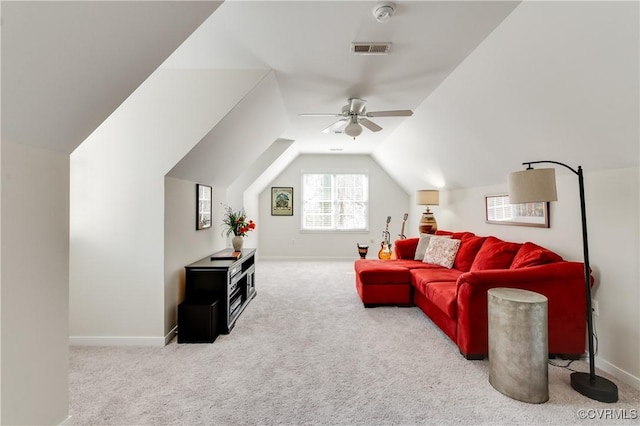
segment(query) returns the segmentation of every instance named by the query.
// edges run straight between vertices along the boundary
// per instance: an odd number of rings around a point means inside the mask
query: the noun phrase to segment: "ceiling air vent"
[[[391,44],[390,42],[378,43],[353,42],[351,48],[352,52],[357,55],[388,55]]]

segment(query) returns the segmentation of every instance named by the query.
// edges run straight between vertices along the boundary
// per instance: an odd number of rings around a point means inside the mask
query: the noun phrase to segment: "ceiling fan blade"
[[[362,99],[356,98],[351,98],[350,100],[349,98],[350,104],[350,111],[356,114],[362,114],[364,111],[366,103],[366,101]]]
[[[367,112],[364,116],[371,117],[382,117],[405,116],[412,116],[413,114],[414,113],[410,110],[393,110],[389,111],[379,111]]]
[[[302,113],[297,115],[302,116],[332,116],[334,117],[341,116],[344,114],[328,113]]]
[[[346,126],[348,124],[349,120],[345,118],[346,119],[341,119],[335,122],[323,130],[322,129],[322,133],[342,133],[342,132]]]
[[[359,121],[360,124],[368,129],[373,132],[377,132],[383,129],[381,127],[375,123],[365,118],[361,118]]]

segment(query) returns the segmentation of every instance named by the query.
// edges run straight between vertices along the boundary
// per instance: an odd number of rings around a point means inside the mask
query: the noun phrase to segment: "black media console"
[[[255,281],[255,249],[243,249],[240,253],[227,249],[213,254],[204,258],[185,267],[185,301],[178,306],[178,343],[194,343],[213,342],[219,333],[228,334],[234,326],[238,318],[252,299],[256,296]]]

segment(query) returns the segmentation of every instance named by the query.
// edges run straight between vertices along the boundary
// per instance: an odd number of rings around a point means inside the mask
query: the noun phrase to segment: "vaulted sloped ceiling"
[[[221,3],[216,1],[70,1],[58,2],[2,1],[1,73],[2,95],[2,139],[70,153],[138,87]]]
[[[263,188],[299,153],[371,153],[377,144],[389,137],[404,118],[400,117],[374,119],[385,129],[378,133],[366,131],[355,141],[343,135],[324,134],[320,131],[337,118],[333,117],[299,117],[304,112],[338,112],[350,96],[368,99],[368,110],[415,109],[491,31],[517,7],[518,1],[457,2],[427,1],[396,2],[397,12],[391,21],[383,24],[375,21],[372,11],[377,1],[284,1],[227,1],[163,64],[162,68],[191,69],[272,69],[271,90],[254,90],[223,119],[168,175],[177,178],[206,182],[226,188],[238,174],[239,153],[250,155],[263,151],[278,138],[293,141],[272,165],[261,163],[265,172],[257,177],[251,188]],[[388,41],[393,44],[389,56],[354,55],[350,48],[352,41]],[[250,158],[246,158],[240,163],[248,168]]]
[[[473,187],[506,183],[507,173],[522,168],[522,161],[555,160],[591,171],[639,166],[640,68],[639,6],[638,2],[524,2],[417,108],[413,117],[405,122],[375,150],[374,157],[408,192],[419,188],[442,187],[448,188]]]
[[[237,178],[244,173],[246,167],[251,164],[278,139],[279,135],[285,130],[288,123],[277,82],[272,72],[267,75],[218,123],[210,131],[167,175],[171,177],[200,182],[206,182],[219,187],[227,187]]]
[[[163,65],[176,68],[272,69],[278,89],[252,95],[263,110],[223,123],[230,135],[257,127],[258,114],[269,117],[271,105],[283,105],[289,124],[281,134],[258,140],[260,150],[278,138],[295,141],[289,149],[305,153],[343,149],[345,153],[370,153],[409,192],[419,187],[443,186],[450,188],[502,183],[505,173],[528,159],[547,157],[592,169],[638,165],[638,2],[606,2],[398,1],[396,14],[387,24],[376,23],[370,11],[377,1],[306,2],[229,1],[222,4],[208,1],[78,2],[2,2],[2,139],[71,153],[176,47],[181,46]],[[348,96],[366,96],[370,109],[415,109],[414,117],[377,119],[385,130],[375,134],[365,132],[356,142],[342,135],[324,135],[319,132],[335,118],[300,118],[298,113],[338,111]],[[354,56],[349,51],[350,41],[392,41],[392,52],[386,57]],[[225,147],[217,128],[202,143]]]
[[[378,23],[371,12],[380,1],[226,1],[162,66],[173,68],[220,68],[227,69],[266,68],[274,71],[290,123],[279,137],[295,141],[295,149],[302,153],[329,153],[331,149],[342,149],[344,153],[369,153],[403,121],[404,117],[379,117],[374,120],[385,129],[377,134],[367,130],[355,141],[345,135],[321,133],[322,129],[336,121],[336,117],[299,117],[301,113],[338,113],[349,97],[358,97],[366,99],[368,111],[416,108],[478,45],[501,22],[517,7],[519,1],[396,1],[396,12],[389,22]],[[392,42],[389,55],[356,55],[351,50],[351,42]]]

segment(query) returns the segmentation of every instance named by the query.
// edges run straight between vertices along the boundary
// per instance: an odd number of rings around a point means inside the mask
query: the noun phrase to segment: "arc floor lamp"
[[[542,202],[557,201],[555,178],[555,168],[549,168],[533,169],[532,164],[549,163],[565,167],[578,176],[582,227],[584,262],[584,273],[586,296],[589,361],[590,373],[575,372],[571,373],[571,385],[574,390],[589,398],[603,402],[616,402],[618,398],[618,387],[608,379],[595,375],[594,338],[592,312],[590,270],[588,248],[583,172],[582,167],[578,166],[577,170],[563,163],[545,160],[521,163],[527,166],[526,170],[512,173],[508,175],[509,197],[510,203],[515,204],[530,202]]]

